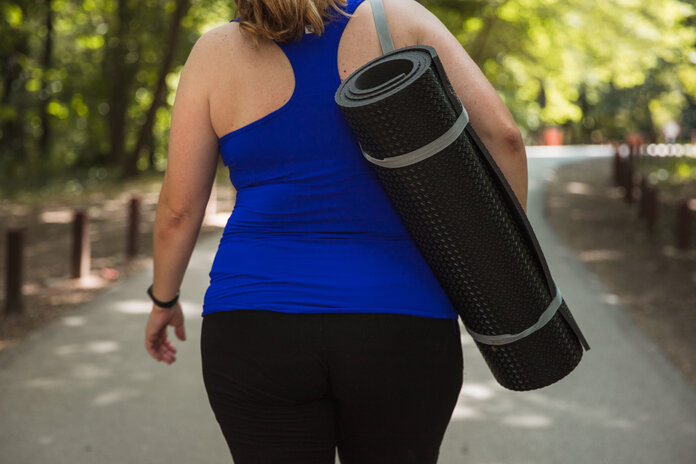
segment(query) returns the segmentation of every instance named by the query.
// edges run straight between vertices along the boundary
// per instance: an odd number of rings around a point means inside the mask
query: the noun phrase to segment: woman
[[[334,93],[343,78],[381,53],[369,0],[236,0],[240,19],[203,35],[193,49],[181,75],[172,120],[169,159],[155,222],[153,308],[146,327],[146,347],[154,359],[172,364],[177,352],[167,335],[167,326],[173,326],[178,339],[185,340],[182,311],[175,299],[199,231],[220,151],[238,193],[236,207],[225,229],[210,275],[211,281],[205,296],[201,345],[204,380],[211,405],[236,463],[333,463],[336,448],[342,463],[434,463],[462,383],[462,357],[457,316],[384,195],[334,102]],[[455,89],[467,109],[472,122],[524,207],[526,196],[526,160],[521,137],[507,109],[472,60],[437,18],[414,0],[384,0],[395,47],[428,44],[437,50]]]

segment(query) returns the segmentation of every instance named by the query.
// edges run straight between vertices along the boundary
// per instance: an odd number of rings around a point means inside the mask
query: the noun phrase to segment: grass
[[[635,164],[637,172],[648,175],[650,181],[660,187],[678,186],[687,184],[696,183],[696,158],[688,157],[640,157]]]
[[[0,206],[11,204],[30,208],[57,204],[66,205],[116,196],[124,192],[133,191],[148,193],[158,192],[164,176],[164,172],[151,170],[143,171],[136,177],[125,179],[115,169],[109,170],[104,167],[92,167],[61,172],[51,172],[49,176],[38,176],[28,179],[16,179],[5,177],[0,171]],[[220,165],[216,176],[221,185],[225,185],[229,182],[227,169]]]

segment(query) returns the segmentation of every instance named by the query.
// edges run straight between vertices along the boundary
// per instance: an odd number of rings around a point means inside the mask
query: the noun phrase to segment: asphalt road
[[[143,349],[143,325],[150,307],[143,293],[152,278],[150,270],[133,275],[34,334],[19,345],[0,353],[0,464],[125,463],[230,463],[228,452],[208,405],[200,374],[199,344],[200,307],[218,237],[208,237],[198,243],[182,291],[189,341],[179,344],[179,360],[171,366],[153,362]],[[496,384],[468,335],[462,337],[465,360],[464,386],[441,450],[440,464],[505,464],[693,464],[696,460],[696,393],[649,339],[643,336],[601,282],[569,253],[544,220],[542,208],[543,182],[559,164],[589,156],[605,156],[603,149],[541,148],[528,150],[530,173],[529,216],[555,279],[592,346],[577,369],[563,381],[539,391],[520,393],[506,391]]]

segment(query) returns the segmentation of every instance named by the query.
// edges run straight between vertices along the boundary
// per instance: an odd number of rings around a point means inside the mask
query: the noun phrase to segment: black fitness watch
[[[167,302],[160,301],[154,297],[153,292],[153,285],[149,285],[151,286],[147,289],[147,293],[151,299],[157,306],[165,308],[170,308],[174,306],[178,301],[180,294],[179,290],[173,299]]]

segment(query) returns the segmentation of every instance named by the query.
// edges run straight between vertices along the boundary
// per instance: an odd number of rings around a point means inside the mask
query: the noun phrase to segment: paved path
[[[201,379],[198,344],[200,323],[199,309],[218,237],[201,239],[193,258],[183,287],[189,342],[179,343],[180,357],[173,367],[155,363],[147,357],[142,343],[143,326],[149,306],[143,296],[151,274],[149,270],[132,276],[28,338],[25,342],[0,354],[0,464],[230,463],[225,445],[208,406]],[[518,393],[506,391],[496,384],[468,335],[463,340],[465,355],[465,383],[442,449],[441,464],[506,464],[693,464],[696,460],[696,394],[656,348],[638,330],[595,276],[574,258],[553,233],[542,217],[542,181],[557,164],[587,156],[588,150],[530,149],[530,182],[529,214],[556,281],[593,347],[575,372],[560,383],[536,392]]]

